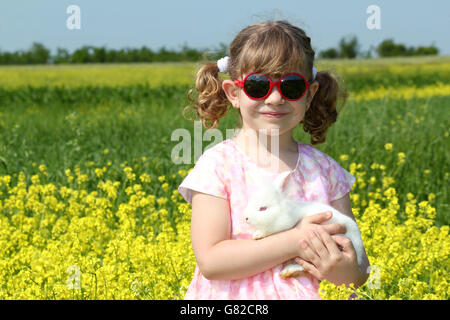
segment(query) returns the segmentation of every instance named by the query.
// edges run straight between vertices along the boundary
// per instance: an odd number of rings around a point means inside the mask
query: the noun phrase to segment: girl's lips
[[[266,117],[273,118],[279,118],[286,115],[288,113],[260,113]]]

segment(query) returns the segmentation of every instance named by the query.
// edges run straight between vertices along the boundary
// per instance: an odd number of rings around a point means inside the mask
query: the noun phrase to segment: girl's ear
[[[233,81],[231,80],[224,80],[222,83],[222,87],[228,99],[233,105],[235,108],[239,108],[239,87],[235,85]]]
[[[308,90],[309,90],[309,92],[307,101],[308,109],[310,104],[313,99],[314,96],[319,88],[319,82],[317,81],[313,81],[315,82],[312,82]]]

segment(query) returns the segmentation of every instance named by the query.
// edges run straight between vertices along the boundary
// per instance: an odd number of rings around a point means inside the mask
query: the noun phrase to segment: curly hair
[[[315,53],[311,46],[311,40],[302,29],[293,25],[286,21],[267,21],[249,26],[240,31],[230,45],[229,50],[229,62],[228,71],[231,79],[238,79],[241,75],[256,70],[272,77],[277,78],[293,70],[301,70],[303,75],[311,82]],[[337,76],[328,71],[319,71],[315,79],[320,85],[312,100],[308,90],[307,99],[311,100],[309,107],[302,122],[304,131],[310,134],[310,140],[313,145],[325,142],[328,129],[337,119],[337,104],[341,100],[340,110],[344,106],[347,98],[347,93],[344,87],[339,84]],[[192,104],[184,109],[183,114],[188,109],[194,109],[201,120],[206,129],[217,128],[219,123],[219,119],[226,115],[231,106],[221,86],[222,80],[219,75],[219,71],[216,61],[206,63],[199,69],[196,76],[195,89],[198,93],[198,98],[193,97],[194,89],[189,90],[188,99]],[[240,121],[242,126],[242,118],[240,114]]]

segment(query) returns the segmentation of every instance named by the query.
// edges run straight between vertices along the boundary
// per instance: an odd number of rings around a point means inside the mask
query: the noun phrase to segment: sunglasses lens
[[[284,77],[281,81],[280,87],[281,91],[286,98],[291,99],[297,99],[301,97],[305,91],[306,85],[304,79],[298,75],[292,74]]]
[[[246,79],[244,85],[244,89],[247,94],[253,98],[257,98],[256,99],[264,97],[268,92],[270,87],[270,83],[266,76],[265,76],[261,74],[256,73],[249,75]]]

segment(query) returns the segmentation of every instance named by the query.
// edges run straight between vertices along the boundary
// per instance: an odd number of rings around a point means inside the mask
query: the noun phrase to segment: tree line
[[[0,50],[0,65],[33,64],[59,64],[82,63],[117,63],[140,62],[166,62],[189,61],[193,62],[202,60],[206,57],[209,59],[218,59],[226,55],[228,50],[226,44],[220,43],[218,47],[211,50],[190,48],[185,43],[180,50],[174,50],[163,47],[155,51],[145,46],[140,48],[108,49],[105,47],[84,46],[75,50],[71,53],[66,49],[57,47],[56,54],[52,55],[49,49],[40,43],[34,42],[29,50],[21,50],[13,52],[4,52]],[[380,57],[427,55],[435,55],[439,54],[439,50],[434,46],[407,47],[406,45],[396,43],[391,39],[387,39],[380,43],[376,48],[372,46],[368,51],[361,51],[356,35],[349,37],[344,37],[339,41],[338,48],[330,48],[319,52],[318,56],[321,58],[371,58],[375,52]]]
[[[361,47],[356,36],[349,36],[341,38],[337,48],[330,48],[319,52],[319,57],[332,59],[337,58],[347,58],[351,59],[356,58],[372,58],[375,53],[380,57],[410,56],[435,55],[439,55],[439,49],[433,45],[429,46],[409,47],[400,43],[395,43],[393,39],[384,39],[377,47],[371,46],[367,51],[363,51],[359,48]]]
[[[56,54],[52,55],[49,49],[40,43],[34,42],[28,51],[21,50],[13,52],[4,52],[0,51],[0,65],[23,64],[59,64],[82,63],[118,63],[141,62],[166,62],[189,61],[198,61],[207,56],[211,59],[218,59],[226,55],[226,45],[222,43],[216,48],[212,50],[204,49],[196,49],[188,47],[185,43],[180,50],[170,50],[163,46],[159,50],[155,51],[145,46],[138,48],[108,49],[104,47],[84,46],[75,50],[71,53],[66,49],[57,47]]]

